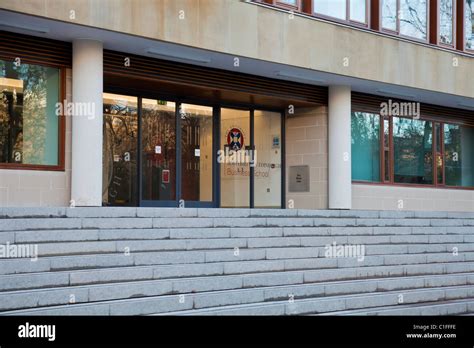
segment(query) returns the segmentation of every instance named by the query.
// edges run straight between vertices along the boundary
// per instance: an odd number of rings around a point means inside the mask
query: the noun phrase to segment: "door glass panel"
[[[188,201],[195,201],[212,202],[213,198],[212,180],[213,166],[213,107],[209,107],[186,104],[180,105],[181,129],[181,199]]]
[[[176,198],[176,107],[175,103],[166,101],[147,99],[142,99],[142,199],[156,201],[174,201]]]
[[[282,159],[281,154],[281,114],[276,112],[260,111],[254,111],[254,132],[256,153],[255,160],[254,176],[255,180],[254,189],[254,206],[257,208],[281,208],[281,202]]]
[[[221,192],[220,196],[221,203],[221,207],[250,207],[250,169],[249,156],[246,156],[245,151],[250,144],[250,112],[239,110],[221,108],[221,115],[220,138],[221,143],[218,158],[221,170]]]
[[[133,206],[137,205],[137,136],[138,132],[137,113],[137,98],[128,96],[109,94],[103,94],[104,121],[103,128],[104,135],[103,139],[103,204],[117,206]]]

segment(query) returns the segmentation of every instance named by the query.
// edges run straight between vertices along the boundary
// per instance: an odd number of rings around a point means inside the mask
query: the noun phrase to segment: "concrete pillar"
[[[352,192],[351,181],[351,88],[348,86],[329,86],[328,114],[328,183],[329,189],[328,191],[329,209],[351,209]]]
[[[102,161],[103,123],[103,43],[94,40],[84,39],[78,39],[73,42],[73,50],[72,89],[74,112],[72,118],[72,164],[71,187],[71,201],[77,206],[102,206]]]

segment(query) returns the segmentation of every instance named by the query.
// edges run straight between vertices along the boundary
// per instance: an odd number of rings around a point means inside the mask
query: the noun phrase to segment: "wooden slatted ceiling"
[[[147,78],[152,78],[181,85],[208,88],[247,93],[257,95],[262,95],[291,100],[299,100],[303,102],[320,105],[327,105],[327,88],[323,87],[290,82],[222,70],[203,67],[140,56],[105,50],[104,55],[104,73],[117,74],[128,76]],[[127,67],[123,64],[125,57],[130,57],[131,65]]]
[[[459,123],[474,126],[474,111],[439,106],[425,103],[420,104],[421,117],[430,119],[441,122],[449,122],[450,120]],[[356,111],[361,111],[379,113],[381,109],[381,103],[390,99],[394,102],[413,102],[413,101],[397,99],[398,98],[385,97],[361,93],[352,92],[352,109]]]
[[[22,63],[39,64],[58,67],[64,67],[68,68],[72,67],[72,43],[60,41],[19,34],[5,31],[0,31],[0,57],[13,60],[20,57]]]

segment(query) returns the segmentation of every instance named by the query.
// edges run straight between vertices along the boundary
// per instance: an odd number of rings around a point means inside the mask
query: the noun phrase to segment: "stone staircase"
[[[4,315],[349,315],[437,315],[474,313],[474,214],[429,212],[271,210],[259,209],[90,208],[0,208],[0,245],[9,247],[38,246],[38,261],[25,258],[0,258],[0,312]],[[363,259],[349,256],[327,257],[327,245],[364,246]]]

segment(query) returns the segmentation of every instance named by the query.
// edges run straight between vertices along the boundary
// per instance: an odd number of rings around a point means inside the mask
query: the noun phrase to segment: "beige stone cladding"
[[[294,200],[294,208],[313,209],[328,209],[328,181],[327,174],[328,170],[327,123],[328,111],[326,106],[312,108],[296,109],[294,115],[288,115],[286,119],[286,143],[287,197],[287,205],[289,200]],[[310,168],[310,192],[292,193],[288,192],[288,180],[289,166],[308,165]]]

